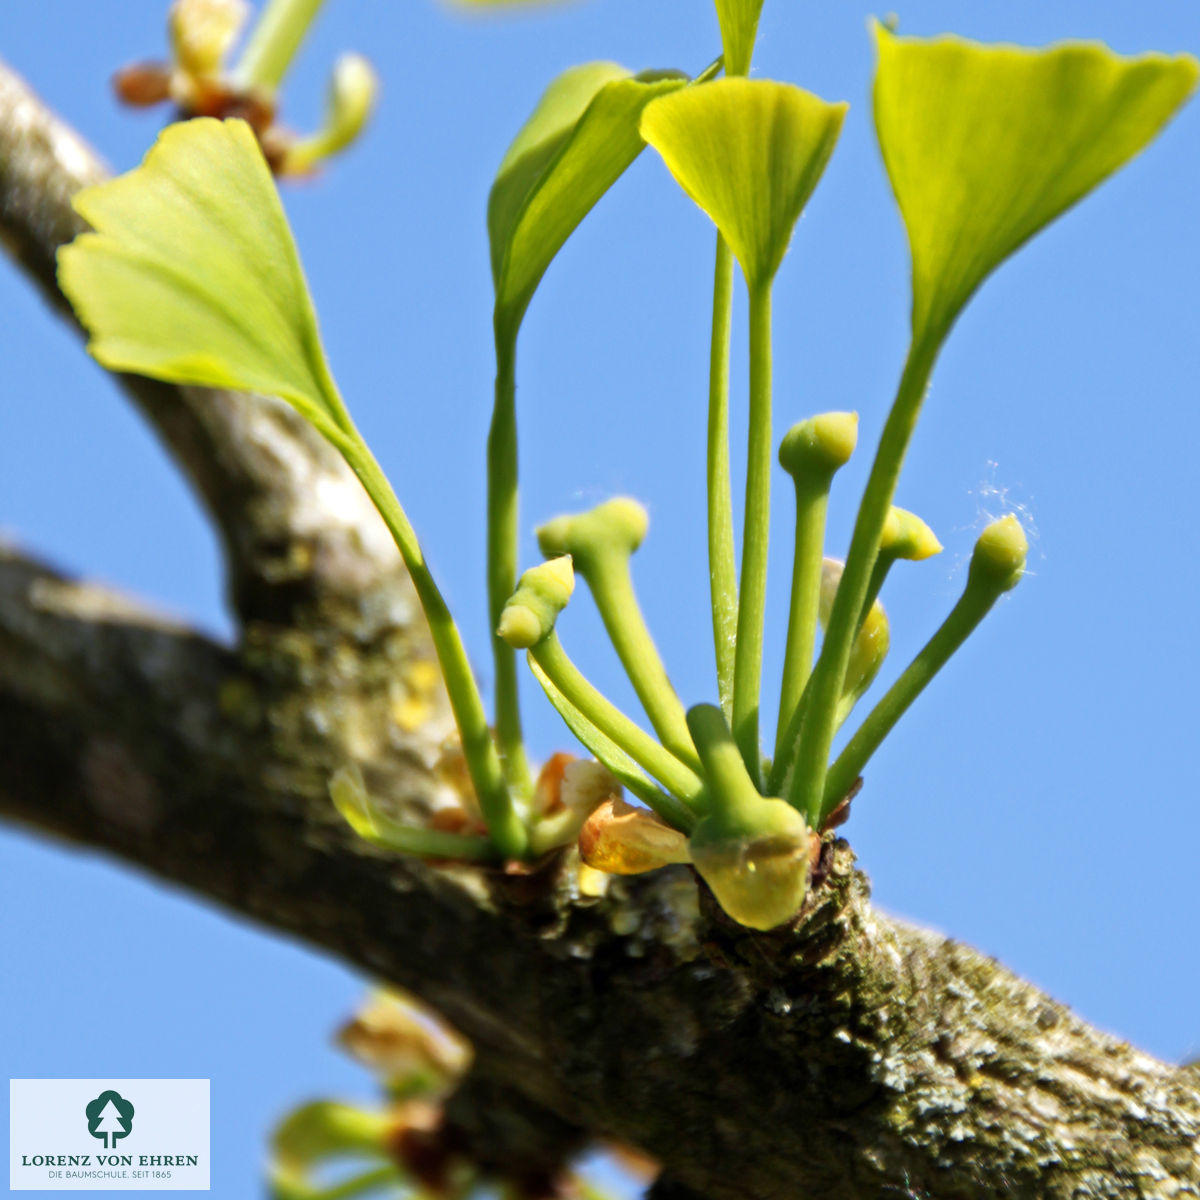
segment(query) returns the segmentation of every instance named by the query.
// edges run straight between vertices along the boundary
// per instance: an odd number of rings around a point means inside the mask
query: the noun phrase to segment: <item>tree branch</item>
[[[604,902],[579,903],[562,864],[530,879],[388,858],[352,839],[324,799],[326,773],[354,747],[376,789],[414,810],[437,802],[418,736],[405,747],[368,734],[401,653],[363,654],[355,667],[345,648],[287,632],[242,658],[157,620],[133,605],[9,555],[0,572],[0,717],[13,751],[0,784],[0,814],[108,851],[422,995],[484,1050],[491,1072],[568,1124],[635,1144],[663,1160],[677,1184],[709,1197],[932,1195],[1042,1197],[1200,1194],[1200,1089],[1195,1072],[1166,1066],[1088,1027],[1041,993],[974,951],[874,913],[845,843],[833,849],[832,870],[795,930],[763,936],[728,925],[684,871],[615,884]]]
[[[0,817],[110,853],[417,993],[472,1039],[490,1078],[519,1093],[527,1133],[552,1111],[567,1142],[581,1129],[639,1146],[665,1163],[661,1194],[724,1198],[1131,1197],[1200,1195],[1200,1072],[1165,1065],[1094,1029],[974,950],[877,914],[845,843],[828,844],[828,873],[793,929],[760,936],[729,924],[684,869],[613,883],[603,900],[581,900],[562,857],[530,877],[390,858],[353,839],[326,800],[328,772],[350,757],[362,764],[373,790],[416,818],[447,798],[431,766],[445,728],[442,698],[429,679],[427,641],[365,503],[345,489],[337,463],[272,405],[170,388],[152,394],[126,380],[221,522],[246,623],[237,650],[218,647],[103,589],[73,583],[9,551],[0,557]],[[0,229],[44,289],[51,288],[50,250],[75,227],[64,205],[72,187],[96,173],[93,157],[9,75],[0,75]],[[329,515],[298,484],[316,476],[339,497]],[[354,570],[339,578],[324,565],[342,555]],[[256,549],[276,531],[284,558]]]

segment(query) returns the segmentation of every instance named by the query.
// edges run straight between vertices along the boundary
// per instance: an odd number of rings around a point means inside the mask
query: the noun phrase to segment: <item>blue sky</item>
[[[1170,1060],[1200,1054],[1194,739],[1198,566],[1193,509],[1197,446],[1200,108],[1192,105],[1143,156],[1004,267],[973,302],[943,355],[896,499],[930,522],[947,549],[928,564],[897,567],[886,593],[894,643],[883,685],[909,660],[959,594],[972,542],[988,516],[1015,509],[1032,535],[1031,574],[990,618],[875,758],[847,831],[885,909],[941,929],[996,956],[1102,1026]],[[507,19],[467,19],[426,0],[393,5],[331,0],[287,88],[287,113],[298,125],[315,121],[327,66],[340,49],[368,50],[385,84],[371,135],[319,183],[285,194],[341,389],[404,501],[486,679],[483,579],[483,455],[491,392],[490,282],[483,216],[490,179],[510,139],[553,74],[587,58],[698,70],[718,52],[708,0],[595,0]],[[290,1103],[328,1092],[369,1095],[369,1080],[327,1048],[327,1033],[362,993],[362,981],[329,961],[262,934],[104,861],[0,831],[0,1025],[11,1032],[0,1055],[8,1076],[211,1076],[217,1196],[254,1197],[266,1128]],[[703,447],[712,230],[651,154],[644,154],[553,263],[526,319],[518,360],[525,563],[535,561],[534,524],[621,492],[642,498],[653,520],[636,565],[639,595],[684,701],[715,698],[703,550]],[[0,261],[0,530],[67,568],[124,585],[224,636],[228,628],[214,538],[158,447],[74,338]],[[858,409],[861,451],[834,488],[828,549],[841,553],[906,346],[907,252],[870,130],[868,8],[766,0],[755,70],[852,103],[840,145],[801,225],[775,290],[776,430],[823,409]],[[0,53],[122,170],[137,164],[160,118],[118,110],[105,82],[116,66],[162,52],[165,0],[3,0]],[[1041,43],[1068,36],[1104,39],[1121,51],[1200,50],[1200,9],[1190,0],[979,4],[915,0],[901,9],[901,31]],[[776,474],[765,696],[774,692],[784,632],[791,520],[783,476]],[[568,649],[614,699],[633,705],[584,601],[574,603],[561,628]],[[570,742],[532,687],[526,688],[530,738],[541,755]],[[744,438],[744,296],[734,325],[735,472]]]

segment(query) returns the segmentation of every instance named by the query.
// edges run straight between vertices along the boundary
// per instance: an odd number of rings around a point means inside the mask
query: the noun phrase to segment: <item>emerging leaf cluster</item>
[[[1121,58],[1099,44],[1066,44],[1042,50],[900,37],[877,25],[873,115],[881,153],[908,234],[912,258],[912,344],[880,437],[844,562],[825,557],[825,518],[833,477],[858,444],[855,413],[818,414],[792,427],[779,454],[796,490],[795,555],[779,723],[770,759],[762,751],[759,728],[772,442],[772,289],[802,210],[831,158],[847,109],[785,83],[747,77],[762,0],[717,0],[726,78],[628,70],[604,61],[573,68],[552,83],[502,160],[488,204],[497,363],[495,408],[488,452],[488,587],[498,690],[489,723],[459,635],[405,514],[345,410],[321,348],[315,314],[276,189],[252,132],[238,121],[197,120],[168,129],[135,172],[79,194],[76,205],[94,229],[61,252],[60,278],[104,366],[167,380],[253,391],[286,399],[341,450],[392,528],[427,614],[456,717],[471,790],[462,833],[406,828],[384,818],[352,765],[332,785],[338,808],[364,837],[407,853],[479,859],[535,856],[576,838],[605,870],[688,859],[735,921],[765,929],[791,919],[805,898],[819,836],[841,817],[863,767],[897,720],[1023,570],[1026,538],[1013,517],[993,523],[978,541],[963,596],[831,763],[832,737],[876,677],[890,638],[880,594],[893,562],[926,558],[941,546],[921,519],[893,505],[903,462],[940,349],[971,294],[1008,256],[1151,142],[1196,86],[1197,62],[1188,56]],[[547,561],[517,578],[516,348],[521,322],[543,276],[563,243],[648,143],[718,229],[709,428],[708,506],[718,704],[684,707],[671,685],[635,596],[630,563],[647,530],[644,511],[627,498],[548,523],[538,533]],[[731,255],[740,263],[750,298],[750,413],[740,575],[735,580],[726,416]],[[555,631],[578,574],[589,588],[654,735],[614,707],[574,667]],[[534,674],[572,732],[612,775],[546,768],[535,781],[525,763],[513,653],[525,648]],[[624,786],[653,812],[617,803]]]

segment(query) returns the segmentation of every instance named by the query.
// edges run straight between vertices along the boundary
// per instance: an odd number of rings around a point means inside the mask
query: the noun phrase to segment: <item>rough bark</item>
[[[375,789],[412,813],[437,804],[445,788],[430,767],[446,727],[444,703],[430,680],[428,646],[395,556],[341,464],[280,408],[265,401],[122,381],[205,499],[223,534],[242,637],[235,648],[218,646],[106,590],[72,582],[11,550],[0,557],[0,815],[41,832],[100,849],[416,992],[476,1043],[481,1092],[493,1100],[459,1122],[500,1146],[524,1144],[539,1162],[574,1149],[582,1131],[635,1144],[665,1163],[659,1197],[777,1197],[1200,1197],[1200,1072],[1161,1063],[1089,1026],[1001,966],[966,947],[878,914],[846,843],[829,844],[829,872],[794,928],[760,936],[730,925],[683,869],[615,883],[602,900],[579,898],[565,858],[528,877],[392,858],[357,842],[333,814],[324,787],[331,767],[353,757]],[[73,189],[103,170],[88,150],[0,67],[0,230],[8,247],[55,304],[53,250],[76,229],[66,204]],[[501,1095],[508,1125],[479,1128]]]

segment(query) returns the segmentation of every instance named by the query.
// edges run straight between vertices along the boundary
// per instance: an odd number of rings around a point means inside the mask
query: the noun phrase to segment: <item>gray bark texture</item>
[[[453,1114],[483,1159],[513,1170],[548,1171],[587,1140],[615,1139],[640,1148],[664,1164],[653,1196],[724,1199],[1200,1197],[1200,1071],[1164,1064],[1099,1031],[977,951],[878,913],[846,843],[827,841],[828,872],[793,928],[758,935],[730,924],[684,868],[616,882],[602,899],[579,897],[563,857],[526,876],[389,857],[358,841],[333,813],[325,788],[330,771],[349,759],[360,763],[373,790],[412,814],[427,811],[447,788],[430,767],[449,726],[413,593],[378,519],[340,459],[277,402],[124,379],[120,382],[196,488],[223,537],[239,641],[222,647],[109,590],[70,580],[11,548],[0,556],[0,816],[40,833],[98,849],[416,993],[475,1043],[476,1065]],[[8,250],[50,302],[70,316],[54,282],[54,250],[78,231],[69,196],[105,171],[92,152],[0,64],[0,233]]]

